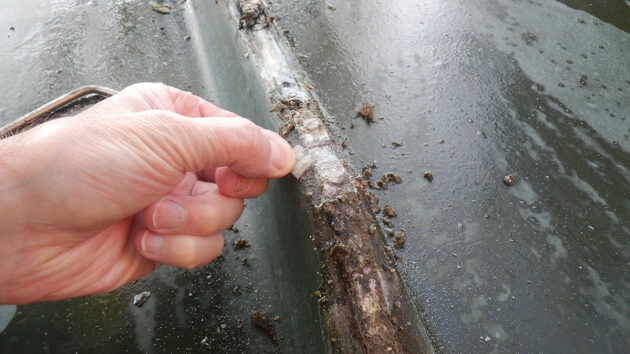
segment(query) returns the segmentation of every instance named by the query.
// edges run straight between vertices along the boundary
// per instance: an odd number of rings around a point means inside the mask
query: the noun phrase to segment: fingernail
[[[154,234],[150,236],[148,231],[143,235],[142,242],[142,248],[145,254],[157,254],[161,248],[163,241],[162,237]]]
[[[186,218],[186,213],[183,207],[179,203],[169,200],[163,200],[156,208],[153,215],[153,224],[156,229],[167,230],[180,228],[184,225]]]
[[[253,179],[241,176],[240,175],[238,181],[237,185],[236,190],[237,193],[241,193],[247,191],[252,185],[254,181]]]
[[[270,131],[262,130],[270,138],[271,146],[271,162],[274,168],[280,171],[288,173],[291,167],[290,165],[294,159],[293,152],[286,141],[278,135]]]

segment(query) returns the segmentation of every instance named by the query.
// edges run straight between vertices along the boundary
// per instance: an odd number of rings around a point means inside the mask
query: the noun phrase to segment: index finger
[[[170,86],[165,86],[165,88],[173,105],[172,111],[181,115],[192,117],[238,117],[235,113],[223,109],[189,92],[180,90]]]
[[[277,178],[288,174],[295,166],[295,156],[290,146],[280,135],[260,127],[245,118],[224,118],[220,117],[191,119],[166,111],[146,111],[139,114],[138,119],[120,121],[130,144],[140,144],[144,146],[139,151],[151,151],[179,172],[195,172],[225,166],[242,176],[254,178]]]
[[[189,92],[185,91],[160,83],[154,83],[146,82],[131,85],[125,88],[113,96],[93,106],[87,110],[101,115],[108,114],[134,113],[151,110],[165,110],[185,116],[190,117],[237,117],[235,113],[223,109]]]

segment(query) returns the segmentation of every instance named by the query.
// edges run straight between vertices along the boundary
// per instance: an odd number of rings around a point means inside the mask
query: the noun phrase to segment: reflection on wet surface
[[[334,12],[321,1],[276,0],[273,5],[280,27],[291,29],[287,35],[306,70],[340,139],[347,136],[349,155],[357,171],[376,159],[375,176],[393,170],[403,177],[403,183],[380,193],[381,203],[391,203],[399,213],[395,226],[407,228],[407,241],[399,268],[438,345],[449,351],[544,352],[622,352],[630,346],[630,169],[630,37],[627,20],[630,6],[622,1],[594,3],[583,1],[546,2],[526,1],[445,1],[421,0],[392,3],[378,0],[336,2]],[[354,114],[364,101],[376,104],[377,123],[367,125]],[[508,173],[516,178],[511,188],[501,182]],[[430,183],[422,177],[424,171],[432,171],[436,178]],[[404,144],[395,149],[393,141]]]
[[[312,351],[322,352],[325,344],[318,319],[317,300],[311,296],[319,284],[317,258],[310,240],[311,225],[295,197],[299,195],[295,181],[286,179],[272,183],[265,197],[249,201],[243,216],[235,226],[239,230],[225,232],[226,245],[222,257],[205,267],[189,271],[164,267],[148,277],[109,294],[80,298],[66,301],[19,306],[15,317],[0,335],[0,353],[74,352],[243,352]],[[213,2],[175,4],[170,15],[161,15],[151,10],[147,2],[113,1],[70,1],[38,2],[8,1],[0,15],[0,61],[3,74],[0,79],[0,126],[79,86],[97,84],[119,89],[138,81],[159,81],[191,91],[241,115],[254,118],[258,124],[275,129],[264,92],[244,69],[249,67],[235,42],[233,23],[228,22],[224,5]],[[275,345],[265,332],[253,326],[250,319],[251,310],[264,311],[271,317],[280,345]],[[141,308],[132,304],[133,296],[148,290],[153,294]],[[239,238],[246,239],[251,247],[234,251],[232,244]],[[3,309],[0,325],[11,311]]]

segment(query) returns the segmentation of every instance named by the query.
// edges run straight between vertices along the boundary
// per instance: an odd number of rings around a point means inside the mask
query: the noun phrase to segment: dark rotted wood
[[[417,319],[413,310],[408,308],[402,293],[400,280],[393,266],[394,263],[367,198],[362,184],[359,180],[356,184],[356,192],[348,193],[317,206],[318,222],[322,231],[318,238],[322,269],[325,281],[318,293],[320,303],[325,310],[333,349],[338,352],[395,353],[406,352],[421,353],[429,351],[421,337]]]

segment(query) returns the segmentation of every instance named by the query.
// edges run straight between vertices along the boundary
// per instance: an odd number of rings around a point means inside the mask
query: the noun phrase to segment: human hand
[[[191,269],[206,264],[220,254],[224,242],[220,232],[238,220],[244,208],[243,199],[257,197],[265,191],[269,179],[286,175],[294,166],[295,158],[288,144],[278,135],[190,94],[162,84],[143,83],[131,86],[76,116],[51,121],[20,134],[0,141],[0,290],[0,303],[20,304],[38,301],[56,300],[110,291],[148,274],[162,263]]]

